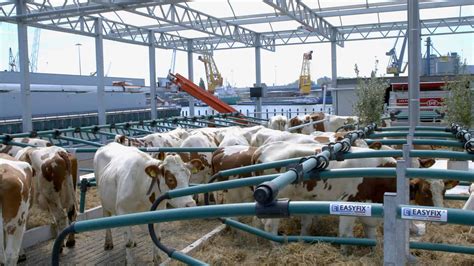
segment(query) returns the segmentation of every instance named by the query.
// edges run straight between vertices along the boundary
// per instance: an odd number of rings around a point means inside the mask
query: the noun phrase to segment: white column
[[[28,54],[28,44],[27,25],[23,22],[19,20],[18,25],[17,35],[18,33],[18,41],[20,72],[20,77],[22,112],[22,131],[24,132],[33,131],[32,119],[31,102],[30,79],[30,72]],[[25,11],[26,7],[26,3],[22,0],[17,0],[17,15],[22,15]]]
[[[151,119],[153,120],[157,118],[157,113],[156,92],[156,66],[155,51],[154,42],[155,40],[153,31],[149,30],[149,71],[150,77],[150,99]]]
[[[331,87],[336,89],[337,85],[337,48],[336,41],[332,39],[331,44]],[[332,91],[331,93],[333,102],[332,107],[333,105],[333,111],[331,111],[335,114],[338,114],[337,97],[337,91]],[[334,33],[333,36],[336,36],[336,33]]]
[[[188,79],[193,82],[194,82],[193,63],[193,53],[192,46],[193,48],[192,41],[193,40],[189,40],[188,43],[187,60],[188,58]],[[195,116],[195,111],[194,107],[195,103],[195,100],[193,96],[190,96],[189,101],[189,116]]]
[[[262,86],[261,81],[261,54],[260,35],[257,34],[255,52],[255,60],[256,80],[256,84],[257,88]],[[257,118],[262,118],[262,97],[258,97],[256,101],[256,110],[255,108]]]
[[[101,125],[106,124],[105,92],[104,69],[103,46],[102,19],[101,18],[96,18],[95,32],[96,34],[95,39],[96,61],[97,88],[97,95],[98,117],[98,124]]]

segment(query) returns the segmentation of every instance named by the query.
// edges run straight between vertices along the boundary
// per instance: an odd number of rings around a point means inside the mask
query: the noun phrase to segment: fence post
[[[405,265],[402,258],[398,255],[404,251],[402,250],[398,250],[399,245],[397,245],[397,223],[396,212],[397,204],[396,193],[386,192],[384,195],[384,201],[383,205],[384,211],[383,221],[384,219],[383,230],[383,260],[384,266],[401,265]]]

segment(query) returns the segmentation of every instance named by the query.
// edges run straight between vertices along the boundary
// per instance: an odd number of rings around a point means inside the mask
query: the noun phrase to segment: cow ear
[[[457,180],[444,180],[445,189],[447,189],[445,190],[451,189],[458,185],[459,183],[459,181]]]
[[[376,150],[380,150],[382,146],[382,143],[378,142],[374,142],[368,146],[370,147],[368,148]]]
[[[434,165],[436,161],[434,161],[436,160],[432,158],[422,159],[420,158],[418,159],[420,164],[421,168],[429,168]]]
[[[117,142],[121,144],[124,144],[125,140],[126,139],[124,135],[119,135],[117,139],[116,137]]]
[[[194,159],[192,160],[186,164],[186,165],[193,175],[194,174],[195,174],[201,170],[202,170],[203,166],[203,164],[201,160],[199,159]]]
[[[160,171],[160,167],[157,165],[150,165],[145,168],[145,170],[146,174],[152,178],[158,178],[159,176]]]

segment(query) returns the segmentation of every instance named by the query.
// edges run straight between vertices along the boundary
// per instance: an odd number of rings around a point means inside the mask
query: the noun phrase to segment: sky
[[[79,56],[77,43],[81,44],[80,49],[82,74],[86,75],[95,72],[95,45],[94,38],[45,30],[41,29],[38,62],[38,72],[46,73],[79,74]],[[261,57],[262,82],[268,85],[279,84],[287,84],[295,81],[300,75],[303,53],[314,50],[311,66],[311,74],[314,80],[323,76],[331,76],[331,55],[329,43],[317,44],[282,46],[278,46],[275,52],[262,50]],[[375,61],[379,60],[378,68],[380,74],[384,74],[389,58],[384,54],[393,47],[396,39],[383,39],[379,40],[353,41],[345,41],[345,48],[337,47],[337,71],[339,77],[355,77],[354,64],[357,64],[362,76],[368,76],[374,68]],[[144,46],[134,45],[104,40],[104,73],[109,76],[115,76],[135,78],[144,78],[149,85],[149,77],[148,48]],[[255,48],[250,48],[214,51],[214,58],[219,70],[226,81],[235,86],[241,87],[250,86],[255,82]],[[431,36],[435,48],[444,55],[450,52],[458,52],[463,60],[470,64],[474,64],[474,33]],[[0,70],[8,69],[8,50],[11,46],[13,53],[17,54],[16,24],[0,23]],[[157,77],[165,77],[171,65],[172,50],[156,49],[156,55]],[[187,75],[187,53],[177,51],[175,72]],[[194,81],[198,84],[199,78],[206,78],[203,63],[197,60],[198,54],[194,54]],[[200,1],[204,12],[219,12],[211,8],[213,1]],[[35,29],[30,27],[28,32],[30,51]],[[464,8],[463,15],[474,16],[474,8]],[[424,12],[421,18],[434,16]],[[425,37],[423,37],[422,44],[423,54],[425,49],[424,45]],[[409,54],[405,53],[405,62]],[[397,46],[399,51],[401,39]],[[225,8],[227,13],[230,8]],[[243,4],[238,7],[247,6]]]

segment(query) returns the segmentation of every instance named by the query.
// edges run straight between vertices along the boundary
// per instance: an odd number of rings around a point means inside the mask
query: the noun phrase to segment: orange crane
[[[303,60],[301,72],[299,80],[299,85],[300,93],[305,94],[309,94],[311,90],[311,85],[310,64],[310,60],[312,60],[312,57],[313,51],[309,51],[309,52],[303,54]]]
[[[211,93],[202,89],[188,79],[182,76],[178,73],[174,75],[170,73],[169,76],[169,80],[176,85],[181,89],[197,99],[201,100],[217,111],[217,112],[222,113],[234,113],[238,111],[222,101]]]

